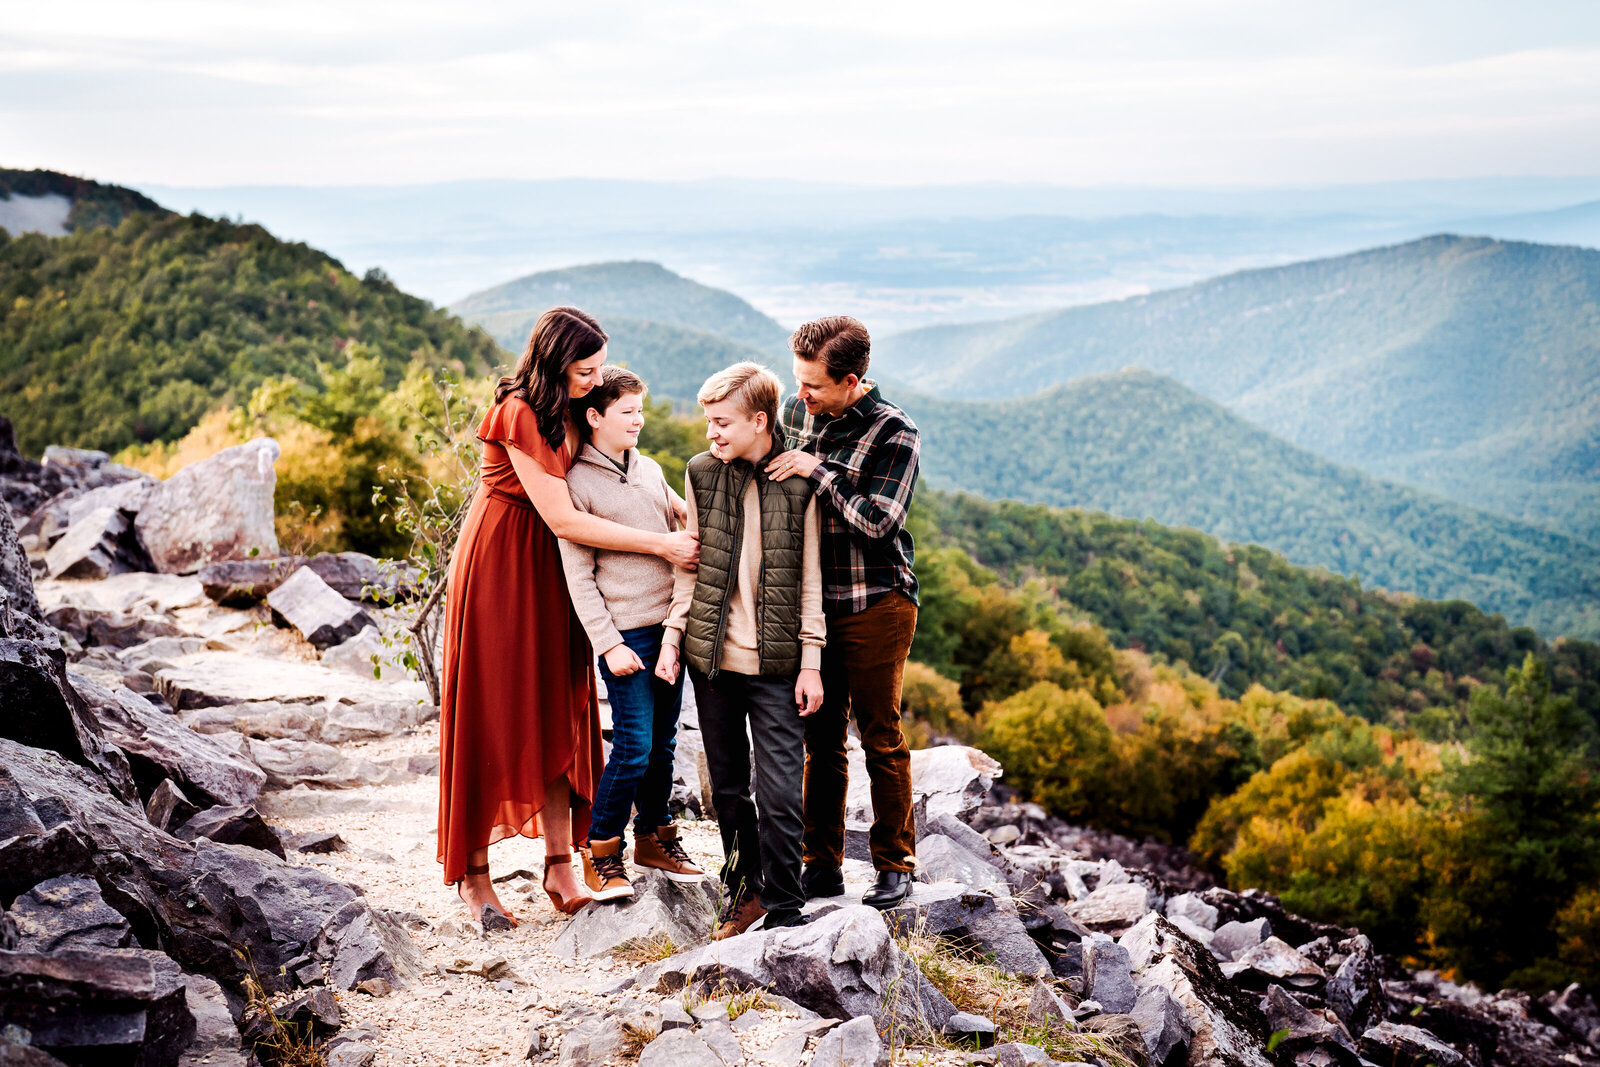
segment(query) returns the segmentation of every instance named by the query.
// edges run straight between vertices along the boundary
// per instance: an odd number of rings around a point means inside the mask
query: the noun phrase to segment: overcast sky
[[[1600,2],[1178,0],[837,2],[441,3],[274,0],[265,2],[9,3],[0,31],[0,166],[43,166],[138,185],[403,183],[477,177],[790,178],[892,183],[1016,180],[1066,184],[1243,185],[1509,175],[1600,174]]]

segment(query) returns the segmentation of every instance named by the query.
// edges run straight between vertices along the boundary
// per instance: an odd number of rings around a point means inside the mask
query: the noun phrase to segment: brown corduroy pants
[[[900,709],[903,674],[915,630],[918,607],[899,592],[891,592],[855,615],[829,616],[822,670],[824,701],[822,708],[804,721],[806,753],[804,784],[805,827],[804,858],[808,865],[833,868],[842,865],[848,773],[846,742],[848,718],[853,714],[864,749],[875,818],[869,838],[874,867],[881,871],[911,871],[915,846],[909,749],[901,728]]]

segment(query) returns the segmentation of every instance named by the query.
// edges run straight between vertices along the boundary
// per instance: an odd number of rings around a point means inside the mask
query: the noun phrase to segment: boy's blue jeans
[[[631,811],[636,808],[635,834],[651,834],[670,821],[669,804],[673,781],[675,744],[683,682],[682,670],[676,683],[669,685],[653,674],[660,653],[663,629],[660,624],[621,631],[623,642],[638,655],[645,669],[622,677],[615,676],[601,658],[598,667],[607,689],[612,721],[612,748],[591,806],[590,840],[604,840],[621,836]]]

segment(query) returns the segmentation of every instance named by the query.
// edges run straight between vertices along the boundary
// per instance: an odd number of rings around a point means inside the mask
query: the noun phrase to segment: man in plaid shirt
[[[865,752],[875,818],[869,843],[878,879],[862,902],[890,909],[910,895],[915,842],[909,750],[900,725],[901,685],[917,617],[917,584],[913,571],[913,542],[905,524],[917,477],[919,434],[903,411],[883,400],[875,384],[865,379],[871,343],[865,327],[853,317],[832,316],[802,325],[791,338],[798,394],[785,403],[781,422],[791,449],[772,460],[767,473],[777,481],[794,476],[810,477],[821,505],[823,594],[828,633],[822,668],[824,704],[805,721],[805,871],[801,882],[809,898],[843,893],[842,865],[848,768],[845,745],[848,716],[854,714]]]

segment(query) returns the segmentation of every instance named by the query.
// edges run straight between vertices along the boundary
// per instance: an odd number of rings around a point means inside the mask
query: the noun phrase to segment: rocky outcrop
[[[280,554],[274,526],[273,494],[275,486],[274,464],[281,452],[276,442],[267,437],[227,449],[186,467],[152,489],[139,511],[135,528],[156,569],[165,573],[190,574],[213,562],[246,559],[256,555],[272,557]]]
[[[939,993],[895,942],[881,913],[859,905],[842,907],[801,927],[749,933],[682,953],[643,969],[635,980],[636,987],[665,994],[692,988],[768,989],[834,1020],[871,1016],[880,1030],[892,1027],[905,1034],[939,1033],[956,1009]]]

